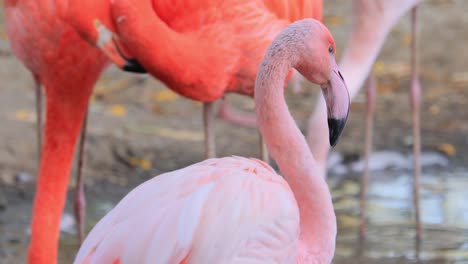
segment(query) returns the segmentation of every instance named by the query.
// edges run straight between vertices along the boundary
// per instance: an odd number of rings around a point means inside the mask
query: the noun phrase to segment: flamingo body
[[[203,102],[212,102],[222,97],[225,93],[232,92],[252,96],[257,67],[268,46],[276,35],[288,24],[296,20],[311,17],[321,20],[322,2],[317,0],[302,1],[296,0],[275,0],[254,1],[250,0],[234,1],[195,1],[191,0],[177,1],[111,1],[101,0],[96,4],[112,10],[110,19],[108,12],[88,10],[76,9],[69,13],[68,19],[78,32],[87,39],[99,46],[99,36],[93,24],[97,19],[118,35],[119,46],[142,64],[144,68],[174,91],[191,99]],[[70,0],[76,7],[80,1]]]
[[[108,25],[125,51],[138,61],[144,69],[167,85],[171,89],[181,95],[204,103],[205,153],[207,157],[216,157],[215,150],[212,107],[211,103],[232,92],[250,96],[254,95],[254,82],[260,60],[274,37],[292,21],[307,17],[321,18],[322,0],[276,0],[255,1],[251,0],[233,1],[212,0],[156,1],[144,0],[132,1],[111,1],[112,25]],[[110,31],[102,31],[95,43],[118,65],[122,64],[122,60],[114,56],[115,52],[108,51],[113,41],[108,38],[108,44],[99,44]],[[78,20],[77,30],[90,35],[94,34],[86,31],[91,20]],[[236,116],[228,115],[229,111],[223,111],[225,119],[237,122]],[[253,119],[246,118],[247,122],[242,122],[242,117],[240,123],[251,124]]]
[[[182,169],[160,175],[142,184],[132,191],[108,214],[99,222],[86,239],[76,258],[75,263],[222,263],[291,263],[296,254],[299,240],[299,213],[296,200],[287,182],[268,165],[259,160],[236,157],[227,157],[218,159],[209,159]]]
[[[216,156],[215,151],[212,102],[222,98],[226,93],[233,92],[253,96],[253,85],[258,64],[268,45],[276,34],[292,21],[309,17],[321,20],[322,13],[322,0],[256,0],[228,1],[215,0],[149,1],[69,0],[70,10],[66,18],[76,31],[91,43],[97,46],[120,68],[126,69],[128,64],[136,66],[137,71],[144,69],[163,82],[172,90],[184,96],[204,103],[205,154],[208,158]],[[256,122],[253,117],[239,118],[223,104],[221,117],[235,123],[251,125]]]

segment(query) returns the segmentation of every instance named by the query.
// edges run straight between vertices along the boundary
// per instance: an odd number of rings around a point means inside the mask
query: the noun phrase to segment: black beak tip
[[[339,139],[346,124],[346,118],[340,119],[330,118],[328,119],[329,135],[329,139],[331,147],[333,147],[337,144]]]
[[[139,62],[135,59],[125,59],[126,62],[122,68],[122,70],[129,72],[138,73],[145,73],[147,72]]]

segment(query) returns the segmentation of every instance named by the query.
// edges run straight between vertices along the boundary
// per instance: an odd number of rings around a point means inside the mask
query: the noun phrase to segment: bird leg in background
[[[412,8],[411,17],[411,24],[412,22],[411,31],[412,36],[411,45],[411,69],[412,73],[411,80],[411,87],[410,102],[412,111],[413,131],[414,180],[413,183],[413,197],[415,213],[416,235],[416,239],[420,241],[422,233],[420,214],[420,179],[421,175],[420,154],[421,147],[420,138],[420,99],[421,89],[419,77],[419,55],[417,15],[417,6]]]
[[[83,122],[79,142],[77,170],[77,179],[75,188],[74,203],[75,217],[77,224],[80,245],[84,239],[84,232],[86,209],[86,201],[84,191],[83,172],[84,154],[84,150],[86,138],[87,123],[88,117],[88,111],[87,109]]]
[[[257,128],[256,116],[253,114],[243,113],[239,113],[235,111],[231,105],[230,106],[224,97],[220,104],[218,112],[218,117],[223,119],[234,124],[237,124],[245,127],[252,128]],[[301,84],[303,82],[304,78],[297,70],[293,69],[293,73],[289,81],[292,90],[295,95],[303,90]]]
[[[34,75],[35,88],[36,110],[36,119],[37,147],[38,161],[39,163],[41,159],[42,139],[43,124],[42,119],[42,91],[41,84],[37,76]]]
[[[257,124],[256,120],[256,116],[254,114],[250,114],[244,113],[243,114],[235,112],[233,109],[224,98],[223,100],[221,100],[218,112],[218,117],[223,119],[234,124],[237,124],[245,127],[252,128],[256,128]]]
[[[259,132],[259,139],[260,147],[261,157],[262,161],[263,161],[268,164],[270,163],[268,150],[266,145],[261,134]]]
[[[241,114],[235,112],[224,98],[220,103],[218,113],[218,117],[219,117],[229,122],[251,128],[255,128],[257,124],[255,115]],[[261,158],[264,162],[269,163],[269,159],[268,152],[260,134],[260,148]]]
[[[203,118],[204,124],[205,146],[205,157],[208,158],[215,158],[216,156],[215,136],[214,125],[214,102],[210,102],[206,103],[203,103]]]
[[[360,213],[360,235],[362,239],[365,236],[367,231],[367,216],[366,212],[367,208],[367,198],[369,175],[369,165],[370,157],[372,150],[373,126],[375,105],[376,89],[376,80],[374,74],[371,72],[368,77],[367,82],[366,98],[367,102],[366,115],[365,142],[364,170],[361,181],[361,190]]]

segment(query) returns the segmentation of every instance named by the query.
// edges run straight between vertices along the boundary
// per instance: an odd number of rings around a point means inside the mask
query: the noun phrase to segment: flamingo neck
[[[347,87],[351,98],[355,96],[369,74],[388,33],[391,27],[388,23],[380,23],[373,21],[373,23],[358,20],[353,22],[353,26],[348,44],[340,63],[340,68],[342,73],[346,78]]]
[[[344,53],[340,65],[341,71],[346,78],[347,87],[351,98],[356,95],[371,70],[374,63],[391,29],[402,15],[409,9],[418,4],[422,0],[410,0],[401,2],[391,1],[353,1],[353,17],[352,28],[346,51]]]
[[[300,65],[301,54],[295,54],[295,49],[287,46],[280,47],[277,45],[278,50],[269,49],[259,69],[257,77],[255,94],[256,111],[260,131],[271,155],[278,165],[281,171],[291,188],[297,201],[300,213],[300,226],[301,230],[298,257],[299,262],[314,260],[320,263],[330,263],[334,254],[336,234],[336,221],[330,193],[324,179],[320,176],[316,162],[308,147],[304,137],[298,128],[288,109],[283,92],[283,85],[289,69]]]
[[[88,99],[93,86],[76,88],[68,86],[66,87],[71,89],[69,93],[64,89],[57,89],[45,83],[47,98],[47,106],[44,144],[42,148],[42,154],[39,171],[33,209],[31,228],[31,238],[28,257],[28,263],[40,264],[44,263],[57,263],[58,251],[58,246],[60,231],[60,222],[66,199],[68,185],[74,150],[84,116],[86,112]],[[79,94],[75,94],[71,90],[78,91],[86,91]],[[78,95],[68,97],[67,94],[71,94]]]
[[[64,20],[84,39],[92,45],[96,45],[98,41],[99,35],[95,23],[98,21],[113,32],[115,30],[115,26],[112,20],[110,2],[109,0],[67,0],[67,7],[63,14]]]
[[[105,59],[99,51],[80,39],[73,31],[66,31],[63,38],[65,42],[56,49],[57,58],[63,59],[62,63],[51,64],[40,78],[46,93],[46,117],[44,139],[34,202],[31,229],[31,238],[28,255],[28,263],[41,264],[52,264],[57,263],[59,237],[60,233],[60,222],[65,203],[73,157],[75,147],[87,108],[92,89],[106,63]],[[63,66],[68,60],[73,60],[74,66]],[[85,56],[78,54],[84,51]]]

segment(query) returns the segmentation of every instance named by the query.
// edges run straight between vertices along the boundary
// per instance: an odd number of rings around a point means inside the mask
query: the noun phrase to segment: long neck
[[[358,21],[353,21],[353,26],[348,44],[340,63],[340,68],[343,74],[346,78],[347,85],[351,99],[356,95],[363,84],[367,76],[370,72],[374,63],[391,27],[388,23],[381,23],[374,21],[370,23],[366,21],[360,21],[356,19]]]
[[[31,226],[31,240],[29,250],[29,263],[56,263],[58,246],[60,221],[65,203],[73,154],[75,146],[87,106],[88,97],[84,98],[74,98],[60,97],[53,95],[54,91],[47,91],[47,117],[45,125],[45,137],[37,182]],[[51,90],[55,88],[49,86]]]
[[[301,246],[304,252],[299,252],[299,257],[305,259],[310,257],[319,259],[321,263],[330,263],[334,253],[336,234],[336,221],[330,193],[327,185],[323,178],[318,174],[316,162],[308,147],[304,137],[298,128],[288,109],[284,97],[283,84],[289,69],[297,65],[295,58],[300,58],[286,48],[273,55],[268,51],[257,75],[255,98],[257,116],[260,131],[271,155],[276,162],[295,195],[300,210]]]
[[[407,10],[422,0],[393,1],[357,0],[353,0],[353,23],[347,47],[343,55],[340,65],[341,71],[346,78],[347,87],[351,98],[356,95],[371,70],[374,63],[381,49],[390,30],[398,20]]]
[[[105,64],[105,59],[100,51],[90,46],[71,31],[65,34],[72,37],[55,49],[57,57],[65,60],[60,63],[48,65],[47,70],[40,76],[40,80],[46,92],[47,103],[44,142],[42,151],[34,203],[31,227],[31,238],[28,255],[28,263],[41,264],[52,264],[57,263],[58,247],[60,228],[60,221],[64,208],[74,150],[85,114],[92,89]],[[66,64],[69,61],[74,61],[73,65]],[[78,54],[71,52],[76,48]],[[79,53],[86,54],[79,57]]]
[[[128,49],[149,73],[166,83],[169,87],[189,97],[193,97],[203,92],[208,88],[217,91],[219,94],[208,94],[204,97],[195,99],[206,101],[217,99],[225,92],[220,90],[226,88],[230,79],[230,74],[236,65],[236,57],[231,48],[225,46],[229,41],[221,41],[223,31],[215,35],[218,41],[213,40],[209,41],[199,32],[181,33],[171,28],[158,16],[149,0],[130,1],[126,0],[116,0],[113,6],[113,12],[119,35]],[[212,41],[218,44],[213,46]]]

